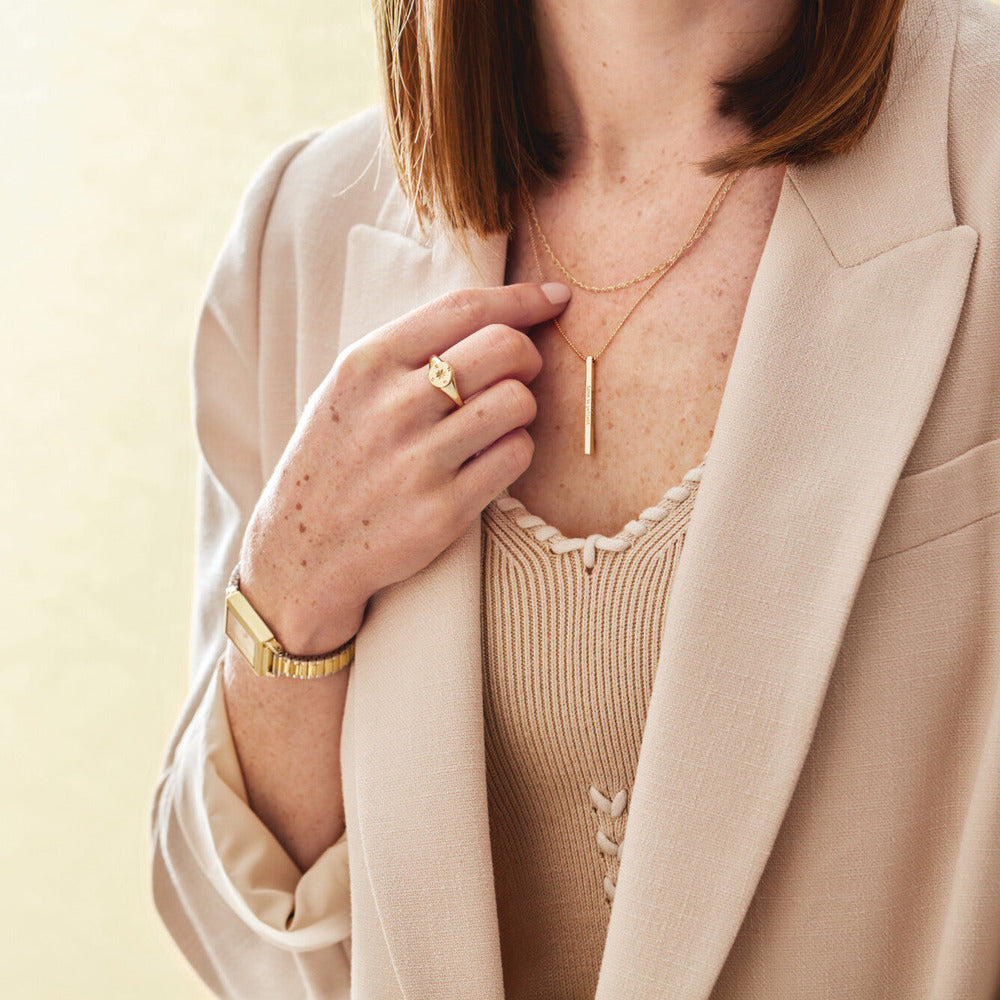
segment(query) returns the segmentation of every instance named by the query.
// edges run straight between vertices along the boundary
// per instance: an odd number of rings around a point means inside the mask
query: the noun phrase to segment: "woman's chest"
[[[597,532],[613,535],[640,510],[651,505],[701,461],[709,447],[733,357],[756,262],[747,260],[736,275],[716,261],[706,261],[667,288],[662,281],[615,333],[623,315],[649,282],[610,296],[593,295],[579,289],[559,320],[562,332],[551,321],[529,332],[543,359],[542,371],[530,385],[538,406],[537,417],[528,428],[536,447],[530,468],[508,488],[531,511],[572,538]],[[594,357],[590,387],[592,438],[590,455],[585,453],[584,439],[588,354]],[[513,280],[538,280],[530,272]]]
[[[743,177],[703,234],[657,282],[656,275],[622,289],[600,293],[573,286],[573,297],[556,321],[541,324],[528,332],[543,358],[542,371],[530,385],[538,405],[537,417],[528,428],[536,447],[530,467],[507,488],[526,508],[570,537],[599,533],[613,535],[642,509],[655,503],[701,461],[710,445],[746,307],[774,212],[782,174],[774,173]],[[657,263],[656,256],[674,249],[667,219],[659,228],[651,207],[634,233],[598,229],[609,263],[603,263],[601,249],[569,249],[559,257],[572,273],[588,284],[611,284],[641,274]],[[521,216],[508,244],[507,282],[566,279],[537,238],[533,248],[529,219]],[[590,389],[592,437],[590,454],[585,453],[584,440],[588,355],[594,358]],[[571,228],[561,234],[556,230],[552,251],[575,247]],[[582,217],[569,205],[549,209],[549,218]],[[586,215],[576,225],[586,231]]]

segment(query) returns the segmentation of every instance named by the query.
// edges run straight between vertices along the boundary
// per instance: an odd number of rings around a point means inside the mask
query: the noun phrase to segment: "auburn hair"
[[[421,226],[438,215],[465,247],[465,227],[482,236],[513,227],[512,195],[519,195],[537,180],[554,177],[565,154],[562,136],[550,126],[531,0],[372,0],[387,128],[400,185],[414,207]],[[896,30],[904,0],[801,0],[799,11],[774,49],[726,79],[716,80],[718,112],[741,120],[747,140],[698,165],[707,176],[770,163],[803,163],[852,149],[875,119],[887,88]]]

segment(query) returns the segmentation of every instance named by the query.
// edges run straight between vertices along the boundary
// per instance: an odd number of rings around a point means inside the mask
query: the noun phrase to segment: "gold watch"
[[[354,636],[333,652],[317,656],[292,656],[286,653],[268,627],[239,590],[239,566],[233,572],[226,590],[225,633],[258,676],[284,676],[308,679],[324,677],[348,666],[354,660],[355,642]]]

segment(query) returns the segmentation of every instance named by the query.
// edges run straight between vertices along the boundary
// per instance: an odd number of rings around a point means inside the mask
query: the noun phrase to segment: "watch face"
[[[239,618],[234,612],[231,606],[227,606],[225,629],[227,635],[251,666],[255,667],[255,652],[256,644],[253,637]]]

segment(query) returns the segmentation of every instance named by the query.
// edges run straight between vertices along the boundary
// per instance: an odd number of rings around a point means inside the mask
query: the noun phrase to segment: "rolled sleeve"
[[[178,819],[199,864],[220,895],[255,934],[281,948],[302,951],[328,947],[351,935],[347,830],[303,873],[250,807],[226,711],[220,659],[203,700],[182,739],[173,772],[174,794]]]
[[[303,873],[250,807],[226,712],[221,670],[226,646],[223,617],[225,587],[266,474],[261,449],[259,312],[261,255],[272,207],[287,167],[318,133],[311,132],[288,142],[269,157],[251,181],[209,279],[199,319],[194,356],[194,409],[201,459],[189,693],[166,748],[151,808],[151,878],[154,904],[171,936],[198,975],[219,997],[348,1000],[351,984],[351,925],[347,834],[330,847]]]

